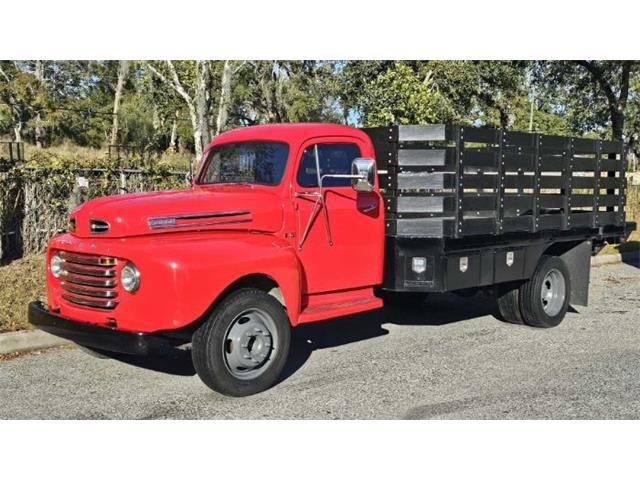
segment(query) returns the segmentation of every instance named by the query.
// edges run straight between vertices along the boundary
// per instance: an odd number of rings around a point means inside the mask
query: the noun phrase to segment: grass
[[[108,151],[107,147],[99,149],[88,147],[79,146],[71,143],[65,143],[40,149],[33,145],[28,143],[24,143],[24,157],[27,163],[47,164],[56,160],[87,168],[103,166],[108,156]],[[172,152],[168,151],[163,153],[153,155],[153,161],[177,170],[188,170],[189,166],[189,162],[193,160],[193,154],[189,152]]]
[[[27,306],[29,302],[36,299],[45,300],[46,295],[45,290],[46,279],[45,274],[45,255],[30,255],[4,266],[0,266],[0,333],[11,331],[22,330],[31,328],[27,321]]]
[[[636,230],[637,231],[632,232],[626,242],[621,244],[614,244],[606,245],[599,253],[599,255],[615,254],[622,253],[629,253],[640,252],[640,231]]]

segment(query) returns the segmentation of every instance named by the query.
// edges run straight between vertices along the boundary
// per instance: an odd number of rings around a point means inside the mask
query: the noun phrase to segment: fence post
[[[123,170],[121,170],[120,173],[120,194],[126,194],[127,192],[126,176]]]

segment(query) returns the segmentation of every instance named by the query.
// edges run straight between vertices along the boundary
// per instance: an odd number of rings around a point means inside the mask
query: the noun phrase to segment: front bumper
[[[30,323],[41,330],[66,339],[83,346],[90,347],[106,351],[137,355],[146,355],[154,351],[170,347],[169,339],[148,333],[128,332],[71,320],[51,312],[40,302],[30,302],[28,309],[28,318]]]

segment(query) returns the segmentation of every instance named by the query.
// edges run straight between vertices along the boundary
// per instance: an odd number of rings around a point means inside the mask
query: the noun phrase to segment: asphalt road
[[[0,418],[147,419],[178,418],[213,419],[335,419],[403,418],[408,419],[450,418],[459,419],[584,418],[589,419],[640,418],[640,268],[621,264],[592,268],[591,306],[576,308],[557,329],[542,330],[502,323],[490,315],[495,307],[491,299],[480,295],[465,300],[449,295],[432,298],[423,310],[390,308],[296,329],[293,355],[282,381],[269,391],[243,399],[226,398],[208,390],[194,373],[188,352],[179,352],[171,358],[157,357],[141,366],[114,359],[98,360],[75,348],[57,349],[0,361]]]

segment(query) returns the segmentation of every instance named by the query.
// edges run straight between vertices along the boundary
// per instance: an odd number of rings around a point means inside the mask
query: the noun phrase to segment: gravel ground
[[[187,351],[148,360],[96,359],[75,348],[57,349],[0,361],[0,418],[149,419],[165,418],[228,419],[295,419],[444,418],[467,419],[578,418],[587,419],[640,418],[640,268],[619,263],[592,269],[591,306],[578,308],[556,329],[542,330],[501,323],[491,315],[495,308],[491,299],[480,295],[466,300],[447,295],[432,298],[423,311],[390,308],[301,328],[295,331],[293,355],[282,381],[268,392],[242,399],[226,398],[208,390],[196,377]]]

